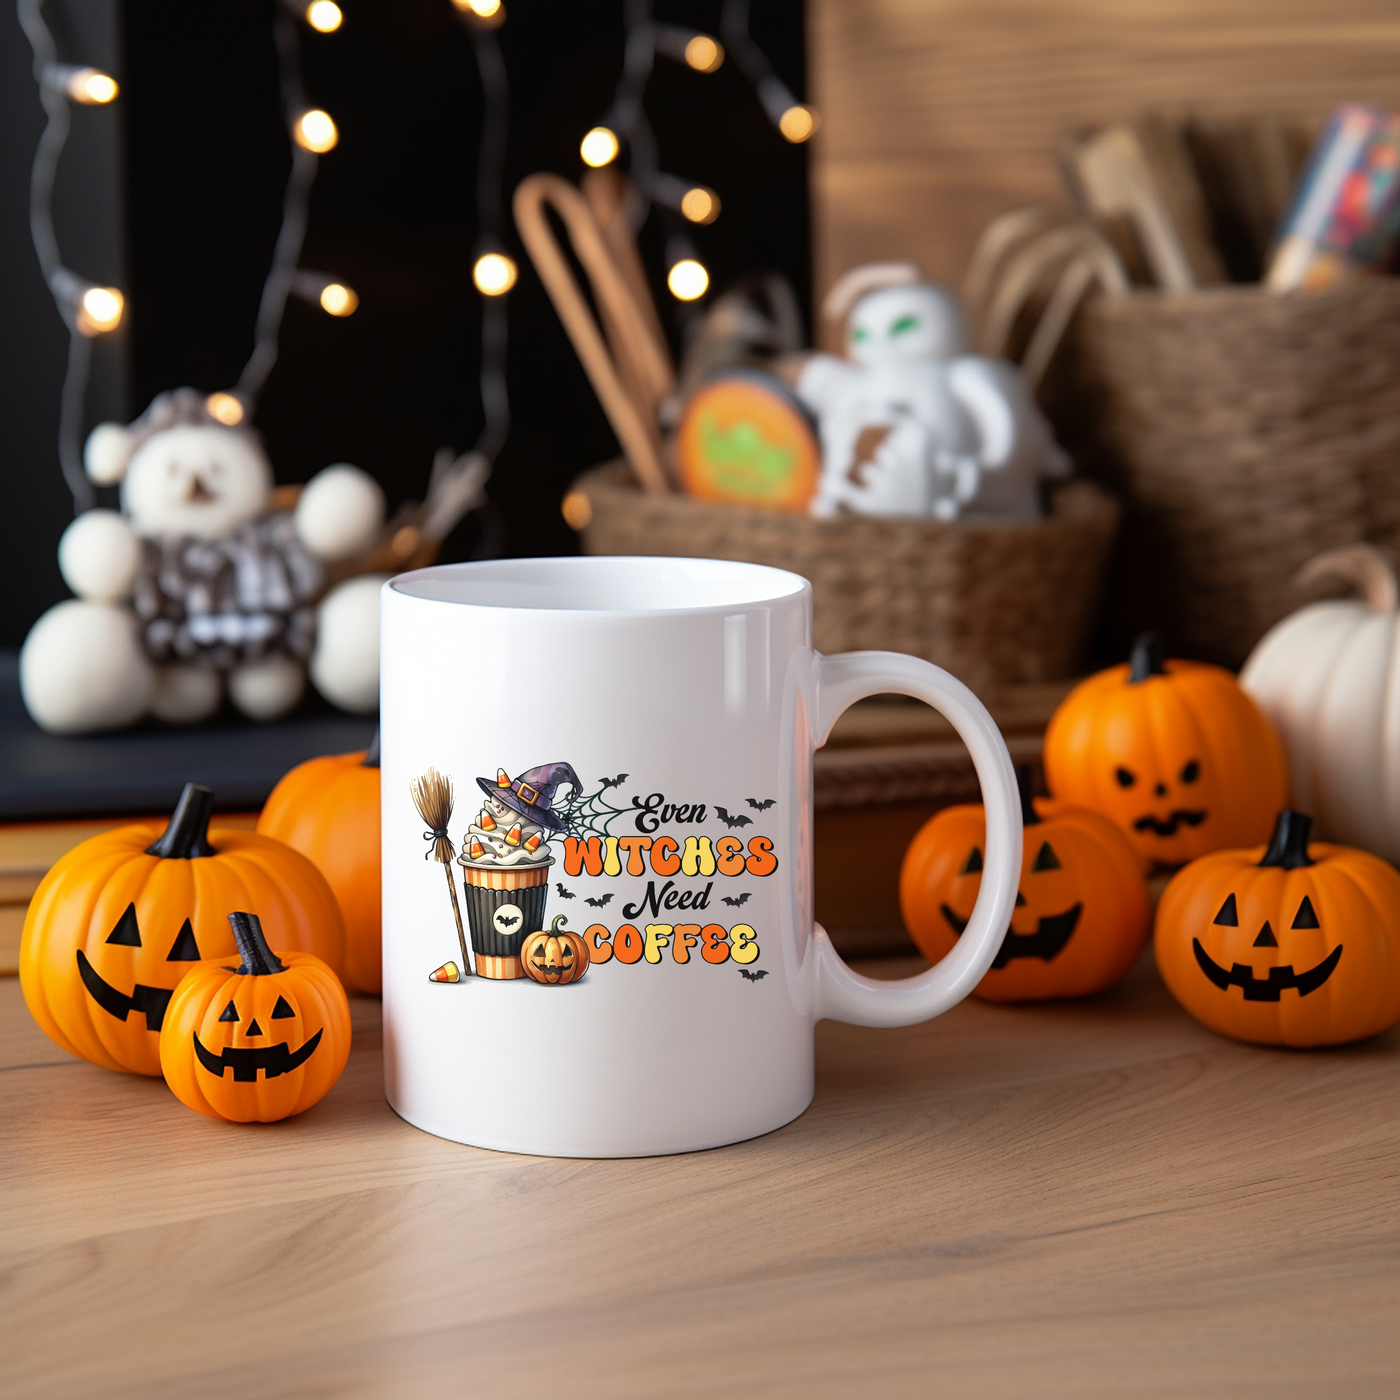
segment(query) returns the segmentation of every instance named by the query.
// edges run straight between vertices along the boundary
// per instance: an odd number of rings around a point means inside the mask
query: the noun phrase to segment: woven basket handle
[[[915,977],[896,981],[874,980],[852,971],[836,952],[820,925],[816,926],[817,989],[814,1019],[828,1018],[855,1024],[886,1027],[914,1024],[941,1014],[968,995],[989,969],[1010,924],[1019,882],[1022,852],[1020,804],[1012,762],[1003,739],[989,713],[966,686],[941,668],[910,656],[886,652],[860,652],[816,659],[816,747],[825,742],[838,715],[855,701],[875,694],[905,694],[935,706],[953,725],[971,754],[982,790],[986,813],[986,854],[981,886],[969,923],[953,950],[931,969]]]

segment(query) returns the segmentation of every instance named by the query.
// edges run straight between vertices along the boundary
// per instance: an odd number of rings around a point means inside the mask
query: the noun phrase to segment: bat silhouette
[[[576,895],[564,887],[562,883],[556,882],[556,888],[560,897],[566,899],[575,899]]]
[[[758,981],[767,975],[767,970],[761,970],[751,972],[745,968],[740,967],[741,976],[751,981]]]
[[[520,916],[497,916],[494,921],[501,926],[508,928],[516,924],[520,921]]]
[[[715,810],[719,816],[730,829],[753,823],[747,816],[732,816],[723,806],[717,806]]]
[[[762,811],[766,810],[775,804],[776,799],[766,799],[761,801],[751,798],[746,799],[749,806],[755,810]]]
[[[613,893],[608,893],[598,898],[586,898],[586,903],[594,907],[601,908],[605,906],[613,897]]]
[[[605,790],[619,786],[622,782],[626,780],[629,774],[624,772],[611,779],[605,778],[600,780],[601,790]]]
[[[736,897],[722,897],[724,903],[736,907],[743,905],[750,898],[750,892],[745,892]]]

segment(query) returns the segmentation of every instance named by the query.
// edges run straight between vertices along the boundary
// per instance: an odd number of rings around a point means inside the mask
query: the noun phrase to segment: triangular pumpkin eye
[[[1133,772],[1122,766],[1118,766],[1115,770],[1115,778],[1118,784],[1123,788],[1130,787],[1135,783],[1136,778]]]
[[[142,947],[140,934],[133,902],[130,902],[106,940],[107,944],[135,947]]]
[[[1038,851],[1032,866],[1032,873],[1063,868],[1060,861],[1048,842],[1043,842]]]
[[[219,1017],[220,1022],[237,1022],[241,1019],[239,1015],[233,1000],[230,1000]]]
[[[1254,941],[1253,947],[1278,947],[1277,939],[1272,930],[1271,924],[1266,920],[1259,934]]]
[[[1318,929],[1320,925],[1314,909],[1308,896],[1304,897],[1291,926],[1294,929]]]
[[[279,995],[277,1002],[270,1018],[275,1019],[294,1017],[296,1013],[284,997]]]
[[[1230,893],[1213,921],[1214,925],[1237,927],[1239,922],[1234,892]]]
[[[199,961],[200,956],[190,920],[186,917],[167,957],[167,961]]]
[[[960,873],[964,874],[977,873],[983,871],[983,857],[980,848],[973,846]]]

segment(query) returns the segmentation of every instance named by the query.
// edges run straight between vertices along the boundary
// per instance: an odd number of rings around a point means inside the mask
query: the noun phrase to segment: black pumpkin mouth
[[[535,962],[530,965],[537,971],[550,978],[556,979],[574,970],[574,964],[566,966],[554,964],[543,964]]]
[[[1307,971],[1296,973],[1291,965],[1276,966],[1269,968],[1266,979],[1256,978],[1250,965],[1237,962],[1227,971],[1209,957],[1198,939],[1193,938],[1193,948],[1197,962],[1205,976],[1223,991],[1233,985],[1240,987],[1246,1001],[1278,1002],[1284,990],[1295,989],[1301,999],[1324,985],[1338,965],[1343,949],[1340,944],[1321,962]]]
[[[1148,814],[1136,819],[1133,824],[1134,830],[1143,832],[1150,831],[1159,836],[1168,837],[1175,835],[1180,826],[1197,827],[1205,820],[1207,813],[1202,810],[1175,809],[1164,819]]]
[[[172,989],[154,987],[136,983],[130,995],[124,994],[105,981],[92,965],[83,950],[79,948],[76,955],[80,977],[89,995],[103,1010],[116,1019],[125,1022],[132,1011],[145,1015],[147,1031],[159,1033],[168,1004],[173,993]]]
[[[256,1082],[259,1070],[263,1071],[265,1079],[272,1080],[298,1068],[308,1060],[317,1047],[323,1035],[323,1028],[293,1053],[286,1042],[260,1047],[224,1047],[219,1055],[215,1055],[202,1044],[196,1031],[192,1036],[197,1057],[206,1071],[221,1078],[228,1067],[233,1069],[235,1082]]]
[[[1035,932],[1022,934],[1009,929],[991,965],[992,970],[1000,970],[1013,960],[1020,958],[1039,958],[1048,963],[1062,951],[1076,928],[1082,912],[1082,903],[1077,903],[1069,909],[1058,914],[1040,917]],[[967,922],[943,903],[941,912],[957,937],[966,930]]]

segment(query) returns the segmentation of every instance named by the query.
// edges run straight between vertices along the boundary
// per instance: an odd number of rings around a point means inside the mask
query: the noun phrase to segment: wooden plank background
[[[1359,100],[1400,109],[1400,5],[1391,0],[935,0],[809,0],[811,93],[824,119],[812,153],[815,289],[819,297],[843,269],[870,259],[911,258],[940,280],[959,283],[977,235],[991,217],[1016,205],[1063,199],[1054,153],[1061,134],[1150,110],[1225,113],[1283,112],[1320,120],[1339,100]]]

